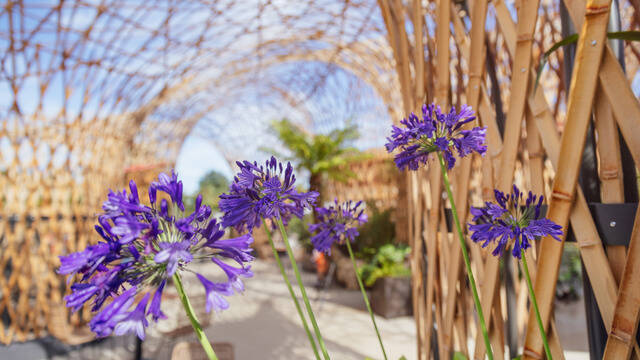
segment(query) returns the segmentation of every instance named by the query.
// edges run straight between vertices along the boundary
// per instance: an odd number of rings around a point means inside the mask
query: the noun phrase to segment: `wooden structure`
[[[44,330],[71,342],[69,328],[82,323],[87,314],[66,315],[62,303],[66,282],[56,274],[57,256],[83,247],[93,239],[90,229],[106,189],[124,186],[123,169],[136,164],[173,164],[185,137],[201,122],[229,161],[244,156],[240,151],[264,134],[264,126],[217,115],[218,109],[231,107],[259,113],[254,104],[259,98],[273,108],[299,112],[311,122],[326,114],[318,128],[329,127],[335,105],[372,97],[383,104],[378,128],[387,133],[389,123],[433,100],[444,107],[466,103],[478,111],[479,122],[488,128],[489,151],[485,157],[464,159],[452,172],[460,218],[467,219],[467,207],[491,198],[493,188],[507,190],[515,180],[523,188],[547,195],[550,219],[577,228],[576,238],[609,338],[605,354],[611,359],[640,355],[635,339],[640,309],[638,274],[640,255],[640,214],[636,220],[629,248],[603,245],[587,205],[585,190],[577,185],[583,148],[592,146],[598,158],[601,200],[605,203],[632,201],[625,193],[640,161],[640,105],[630,85],[637,77],[640,51],[635,43],[606,43],[611,0],[492,0],[357,0],[313,0],[291,8],[278,2],[210,1],[69,1],[49,2],[8,0],[0,10],[0,117],[0,314],[0,341],[5,343],[42,335]],[[403,176],[398,189],[407,202],[408,233],[412,247],[413,290],[420,359],[432,357],[434,342],[443,359],[457,350],[479,360],[484,354],[461,264],[460,251],[442,219],[445,208],[439,171],[432,163],[428,168]],[[504,322],[517,315],[502,312],[510,300],[504,296],[498,260],[469,243],[495,353],[502,357],[505,341]],[[544,238],[528,263],[536,264],[536,288],[543,318],[548,325],[554,357],[562,359],[562,344],[553,325],[553,296],[563,244]],[[572,25],[580,35],[575,58],[560,50],[552,55],[536,92],[533,82],[541,53],[563,37]],[[354,85],[350,96],[318,108],[313,96],[328,86],[343,87],[327,80],[338,68],[348,73]],[[542,347],[532,314],[516,318],[525,358],[541,359]],[[640,3],[636,0],[613,2],[622,30],[636,30],[640,22]],[[528,311],[525,287],[516,282],[516,314]]]
[[[340,201],[351,199],[356,199],[374,203],[380,210],[392,209],[392,219],[395,224],[397,242],[408,243],[408,231],[406,200],[406,189],[401,184],[402,174],[397,171],[393,162],[393,156],[381,150],[368,151],[369,157],[349,165],[349,170],[353,172],[356,176],[344,182],[327,179],[322,186],[322,191],[325,201],[332,201],[336,198]]]
[[[635,78],[638,61],[633,45],[626,44],[623,52],[628,72],[624,72],[605,37],[611,1],[563,1],[568,17],[580,34],[574,62],[566,55],[557,54],[543,77],[540,89],[534,90],[535,68],[541,53],[561,38],[559,4],[551,1],[519,1],[514,4],[498,1],[460,2],[441,0],[426,5],[420,1],[404,2],[379,0],[394,53],[405,113],[419,110],[421,103],[434,101],[442,106],[467,103],[477,110],[480,124],[488,128],[489,151],[483,159],[464,159],[453,172],[457,206],[463,219],[468,215],[470,181],[477,172],[481,174],[481,196],[490,201],[494,188],[509,192],[517,168],[525,171],[524,188],[547,195],[549,202],[548,217],[563,226],[573,225],[581,255],[609,336],[605,356],[612,359],[623,358],[638,349],[635,339],[638,322],[640,288],[631,280],[638,267],[640,221],[636,220],[628,251],[622,246],[604,247],[577,181],[592,109],[595,114],[602,198],[604,202],[624,202],[623,165],[640,164],[640,105],[629,84]],[[486,350],[476,325],[461,262],[459,243],[452,239],[443,220],[442,186],[436,164],[428,169],[407,175],[413,256],[414,299],[420,359],[429,358],[433,352],[431,336],[436,336],[441,358],[450,358],[455,350],[474,358],[483,358]],[[504,358],[505,333],[503,325],[507,315],[515,316],[526,311],[526,289],[521,284],[516,294],[519,311],[509,314],[502,312],[507,302],[501,290],[500,261],[470,242],[474,271],[480,284],[481,300],[489,324],[493,350],[497,358]],[[553,302],[560,258],[564,243],[544,237],[537,252],[528,252],[529,264],[537,262],[535,289],[544,322],[548,328],[554,358],[563,359],[562,344],[556,332],[553,319]],[[542,344],[533,313],[518,319],[526,360],[543,358]],[[637,28],[638,3],[621,6],[623,29]],[[617,129],[621,132],[633,158],[622,164]],[[574,65],[570,83],[561,75],[567,64]],[[552,181],[545,186],[545,170],[556,173]],[[634,166],[626,166],[627,175],[636,176]],[[467,349],[467,339],[475,337],[474,348]],[[407,21],[419,31],[407,32]],[[421,260],[425,249],[428,260],[426,264]],[[480,169],[472,169],[480,161]]]

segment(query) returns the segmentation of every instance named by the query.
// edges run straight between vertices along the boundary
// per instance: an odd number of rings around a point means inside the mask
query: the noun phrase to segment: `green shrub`
[[[395,277],[410,276],[410,270],[406,264],[406,259],[411,249],[405,245],[396,246],[392,244],[387,244],[380,247],[378,251],[369,264],[362,266],[359,270],[366,286],[373,286],[377,279],[383,277]]]
[[[368,222],[361,226],[358,230],[360,234],[353,246],[356,257],[370,263],[379,250],[382,246],[393,243],[395,239],[395,225],[391,218],[391,209],[382,211],[372,202],[366,202],[366,212],[368,216]]]

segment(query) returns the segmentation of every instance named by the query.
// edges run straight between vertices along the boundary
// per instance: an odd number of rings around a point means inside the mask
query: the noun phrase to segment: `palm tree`
[[[311,135],[287,119],[272,122],[271,127],[280,141],[288,151],[290,155],[279,154],[272,149],[262,149],[266,152],[292,162],[298,169],[306,169],[309,173],[309,190],[317,191],[320,195],[317,200],[317,205],[323,206],[324,202],[321,189],[323,180],[327,178],[343,182],[357,175],[348,168],[349,164],[370,157],[349,144],[359,137],[358,129],[352,124],[344,128],[334,130],[325,135],[319,134]],[[322,270],[318,266],[318,285],[324,282],[327,269]],[[344,257],[339,251],[334,251],[331,258]],[[320,252],[317,267],[325,258],[324,254]],[[313,221],[317,223],[316,209],[313,209]]]
[[[287,119],[283,119],[272,123],[272,129],[285,148],[289,151],[290,155],[282,155],[271,149],[262,149],[268,152],[293,163],[299,169],[306,169],[309,173],[309,190],[321,192],[322,181],[326,177],[338,181],[345,181],[355,176],[354,172],[347,167],[349,164],[367,157],[368,156],[349,144],[360,136],[355,126],[350,125],[343,129],[336,129],[325,135],[321,134],[311,135]],[[323,198],[318,198],[318,204],[323,205]]]

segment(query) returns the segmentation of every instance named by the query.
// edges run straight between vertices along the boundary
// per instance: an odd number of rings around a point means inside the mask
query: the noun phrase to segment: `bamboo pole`
[[[449,104],[449,96],[450,78],[449,65],[450,51],[449,47],[451,10],[450,7],[450,0],[437,0],[436,5],[436,16],[437,20],[436,27],[436,71],[435,102],[439,105],[446,111]],[[459,273],[461,266],[461,259],[456,262],[449,262],[451,272],[447,276],[447,293],[444,308],[444,328],[441,330],[444,343],[440,344],[443,358],[449,358],[453,352],[453,333],[454,317],[456,310],[455,301],[450,301],[451,298],[455,299],[456,295],[456,284],[459,278]],[[451,249],[450,256],[460,258],[460,251],[458,242],[454,241]],[[438,202],[442,202],[442,198],[439,193],[436,198]],[[445,221],[444,216],[441,221]],[[444,208],[443,204],[439,205]]]
[[[640,168],[640,131],[638,127],[640,123],[640,104],[635,96],[625,75],[610,48],[607,47],[599,75],[600,83],[609,101],[617,123],[630,150],[636,166]]]
[[[577,199],[576,209],[572,211],[571,222],[575,228],[582,228],[587,230],[576,233],[581,252],[589,278],[594,284],[594,291],[606,325],[610,326],[611,317],[606,315],[612,313],[615,301],[616,291],[613,277],[602,246],[595,245],[601,243],[586,203],[578,188],[579,195]],[[541,133],[546,134],[542,138],[547,152],[556,168],[559,149],[559,139],[553,119],[545,99],[541,92],[537,92],[529,97],[527,105]],[[515,31],[515,27],[504,2],[498,0],[495,4],[498,23],[504,35],[507,48],[510,52],[514,51],[515,45],[515,36],[511,36]],[[551,330],[552,343],[551,347],[553,352],[555,336],[553,326]],[[532,72],[530,82],[535,77]]]
[[[484,55],[485,33],[486,20],[488,5],[488,0],[478,0],[473,2],[473,7],[471,15],[470,43],[468,53],[465,57],[469,64],[469,82],[467,88],[467,102],[473,109],[477,108],[483,74],[484,63],[485,59]],[[466,41],[461,39],[457,42],[463,46]],[[459,31],[459,24],[456,28],[456,35]],[[454,15],[459,20],[459,17]]]
[[[518,13],[519,22],[516,27],[516,40],[515,53],[512,70],[511,94],[507,116],[505,133],[502,154],[499,167],[500,174],[497,184],[497,189],[508,192],[511,187],[517,151],[521,133],[521,127],[527,93],[532,50],[533,35],[537,18],[539,2],[535,0],[522,3]],[[498,282],[499,259],[495,257],[490,257],[485,266],[485,280],[482,292],[483,311],[490,311],[493,295]],[[475,359],[483,358],[486,350],[480,338],[476,337]]]
[[[392,1],[390,5],[390,11],[394,32],[397,38],[397,42],[396,42],[400,60],[400,69],[402,72],[402,80],[403,78],[402,90],[405,95],[407,101],[404,105],[405,111],[408,114],[411,110],[415,108],[413,97],[414,92],[411,77],[410,65],[411,58],[409,54],[409,43],[405,27],[404,10],[401,0],[388,0]]]
[[[573,73],[567,110],[567,124],[561,140],[561,152],[562,156],[559,160],[547,217],[566,229],[568,223],[574,195],[583,147],[597,83],[597,76],[604,47],[610,0],[592,0],[587,2],[587,12],[578,43],[575,68]],[[564,243],[549,237],[542,238],[538,272],[534,288],[538,301],[543,324],[547,325],[551,312],[561,254]],[[540,335],[536,328],[535,313],[530,310],[524,349],[524,358],[539,358],[542,353],[542,343]]]
[[[437,231],[440,220],[442,183],[441,177],[435,170],[429,173],[430,178],[431,202],[431,208],[428,213],[428,221],[426,221],[425,234],[428,250],[427,252],[429,260],[427,278],[427,302],[426,306],[427,310],[427,324],[426,335],[431,336],[433,319],[431,309],[433,305],[435,289],[437,285],[436,282],[440,283],[440,278],[435,276],[436,268],[438,261]],[[430,354],[430,341],[425,347]],[[442,336],[442,331],[440,331],[438,336]],[[442,329],[440,322],[438,328]]]
[[[581,190],[577,189],[576,203],[571,215],[571,221],[573,228],[585,229],[575,234],[579,247],[589,278],[593,285],[595,296],[606,327],[610,329],[613,312],[613,307],[616,301],[616,287],[614,278],[588,207]],[[549,158],[556,169],[560,151],[560,142],[555,123],[545,98],[541,91],[529,96],[527,105],[534,119],[539,132],[546,134],[541,139]],[[505,37],[507,49],[511,52],[515,47],[515,36],[507,35],[515,32],[515,26],[503,1],[496,1],[495,4],[498,23]],[[534,80],[535,76],[532,72],[530,81]]]
[[[600,84],[597,90],[597,95],[595,101],[595,127],[597,134],[597,146],[599,158],[599,175],[601,183],[601,199],[602,203],[624,203],[624,185],[622,175],[621,157],[618,130],[608,100],[604,94]],[[626,258],[626,248],[622,245],[607,245],[607,255],[617,284],[619,285]]]
[[[449,64],[450,54],[449,44],[450,32],[449,26],[450,20],[450,0],[437,0],[436,15],[436,63],[437,69],[436,73],[437,79],[435,93],[435,101],[444,109],[448,109],[449,100],[448,96],[450,84]]]
[[[628,256],[624,269],[615,310],[613,321],[605,349],[603,359],[629,359],[633,348],[636,344],[636,334],[640,317],[640,211],[636,211],[635,221],[630,243]]]
[[[481,75],[484,58],[483,46],[477,46],[474,50],[482,53],[470,55],[468,43],[462,24],[453,6],[450,13],[454,25],[456,40],[463,56],[468,59],[480,58],[480,61],[474,61],[475,72]],[[462,158],[457,168],[456,185],[456,189],[467,189],[470,179],[472,158]],[[448,287],[454,287],[459,277],[459,273],[461,266],[461,257],[459,245],[454,242],[449,262],[452,271],[448,279]],[[456,204],[464,204],[458,207],[458,216],[461,218],[466,218],[468,195],[468,191],[456,191]],[[454,309],[457,294],[449,292],[447,296],[445,309]],[[454,315],[452,311],[445,312],[445,333],[450,333],[450,324],[452,324]],[[471,250],[480,263],[479,269],[482,265],[479,249],[472,247]],[[476,39],[483,39],[475,41],[484,41],[484,39],[477,34],[483,33],[483,27],[475,27]],[[482,12],[483,10],[482,6],[476,6],[473,11]],[[464,127],[467,128],[474,126],[474,124],[470,123]],[[479,85],[481,78],[473,80]],[[477,334],[481,334],[478,330]]]
[[[412,19],[414,30],[414,57],[415,79],[415,83],[416,111],[420,111],[419,106],[424,102],[425,92],[425,84],[424,74],[425,70],[424,47],[424,41],[423,34],[424,22],[422,2],[421,0],[412,0]]]
[[[414,228],[412,252],[412,262],[418,264],[415,266],[417,273],[414,279],[414,293],[416,294],[414,304],[417,309],[415,313],[417,330],[418,346],[418,359],[425,359],[429,357],[430,346],[431,326],[429,317],[424,313],[433,311],[427,307],[425,296],[425,286],[422,275],[424,272],[422,257],[424,244],[424,239],[422,230],[424,225],[421,221],[427,209],[422,207],[424,205],[423,187],[419,185],[425,181],[425,175],[423,171],[418,171],[414,180],[414,185],[419,189],[418,198],[413,201],[418,203],[414,218]],[[416,107],[414,110],[418,115],[420,112],[420,105],[424,99],[424,71],[425,67],[423,35],[423,28],[424,24],[422,4],[420,0],[413,0],[412,5],[412,20],[414,31],[414,43],[413,60],[415,72],[415,99],[414,103]]]
[[[640,119],[640,105],[632,90],[628,80],[617,59],[610,47],[606,44],[602,60],[600,70],[598,74],[600,83],[609,101],[616,120],[634,160],[636,167],[640,167],[640,138],[638,130],[638,119]],[[573,21],[576,28],[581,27],[585,18],[585,8],[582,0],[563,0],[566,6],[570,16]]]
[[[402,96],[404,113],[406,114],[410,112],[412,108],[411,104],[410,79],[408,71],[407,72],[408,67],[403,65],[403,62],[408,58],[408,54],[405,54],[404,49],[408,47],[405,43],[403,46],[402,36],[399,32],[404,32],[404,28],[400,29],[397,22],[389,2],[394,0],[378,0],[378,4],[387,30],[389,44],[390,44],[394,55],[396,68],[400,83],[400,87]],[[397,121],[400,119],[395,119],[393,120]]]
[[[472,10],[472,15],[477,21],[472,21],[471,39],[470,46],[461,21],[452,5],[452,21],[454,25],[454,32],[456,41],[462,54],[470,62],[470,72],[469,85],[466,89],[469,93],[467,101],[472,108],[476,109],[481,123],[488,127],[489,139],[488,143],[501,148],[502,144],[495,120],[495,116],[491,110],[485,88],[481,85],[484,62],[484,30],[486,18],[487,2],[483,0],[475,4]],[[489,327],[492,344],[497,358],[504,358],[504,333],[501,325],[503,321],[500,297],[498,296],[494,298],[495,305],[490,315],[499,326]],[[471,158],[461,159],[459,170],[459,189],[467,189],[471,168]],[[482,256],[479,248],[472,243],[471,250],[478,265],[477,277],[481,280],[484,275]],[[466,204],[467,196],[462,196],[455,201]],[[487,180],[493,190],[493,178]],[[452,302],[456,300],[454,296],[450,296],[447,300]],[[491,169],[491,165],[485,161],[485,166]],[[455,264],[459,259],[452,258],[452,263]],[[466,191],[459,191],[458,193],[466,193]],[[492,170],[487,171],[490,175]],[[481,335],[478,330],[477,334]],[[478,106],[479,100],[481,104]]]

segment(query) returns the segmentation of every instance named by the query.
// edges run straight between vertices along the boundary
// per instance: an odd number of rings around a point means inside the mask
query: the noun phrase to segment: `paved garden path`
[[[275,263],[271,261],[257,260],[253,267],[255,276],[245,281],[246,289],[243,295],[236,295],[229,298],[231,308],[218,314],[209,314],[210,323],[205,329],[212,342],[233,346],[235,360],[263,360],[314,359],[308,340]],[[303,273],[303,278],[332,360],[363,360],[367,357],[375,359],[382,359],[378,343],[359,291],[347,290],[335,287],[320,293],[314,288],[315,274]],[[49,337],[25,343],[16,343],[8,347],[0,346],[0,359],[53,359],[57,360],[114,359],[133,359],[135,351],[135,339],[131,336],[121,337],[112,337],[75,347],[62,344]],[[172,349],[180,342],[196,341],[177,298],[172,299],[171,287],[163,300],[163,310],[169,317],[150,327],[143,345],[143,359],[171,360]],[[567,346],[565,356],[567,360],[588,359],[583,315],[581,315],[582,302],[556,308],[557,323],[563,341]],[[396,360],[403,354],[410,360],[416,359],[415,325],[412,317],[404,317],[388,320],[377,316],[378,323],[390,360]],[[187,290],[194,303],[202,300],[204,291],[196,278],[187,274],[185,280]],[[208,263],[194,264],[197,271],[214,278],[219,269]],[[176,327],[179,319],[185,333],[169,335]],[[290,279],[295,282],[293,274],[289,268]],[[208,316],[202,312],[201,318]],[[195,304],[197,309],[204,308]]]
[[[212,342],[224,342],[233,344],[236,360],[263,359],[315,359],[294,306],[274,261],[257,261],[253,267],[255,277],[245,281],[246,289],[243,295],[230,296],[230,309],[213,316],[206,331]],[[365,309],[360,292],[343,290],[336,288],[320,293],[314,289],[315,275],[303,272],[304,281],[331,357],[340,360],[364,360],[367,356],[376,359],[381,359],[382,355],[368,314]],[[391,359],[397,360],[403,354],[409,359],[416,359],[415,325],[411,316],[387,320],[381,317],[377,319],[384,342]],[[171,353],[174,342],[152,331],[144,346],[144,357],[162,359]],[[293,272],[289,270],[292,282],[295,282]],[[162,331],[162,321],[156,329]],[[198,279],[186,279],[190,283]],[[199,267],[205,272],[208,267]],[[198,283],[193,288],[199,289]]]

